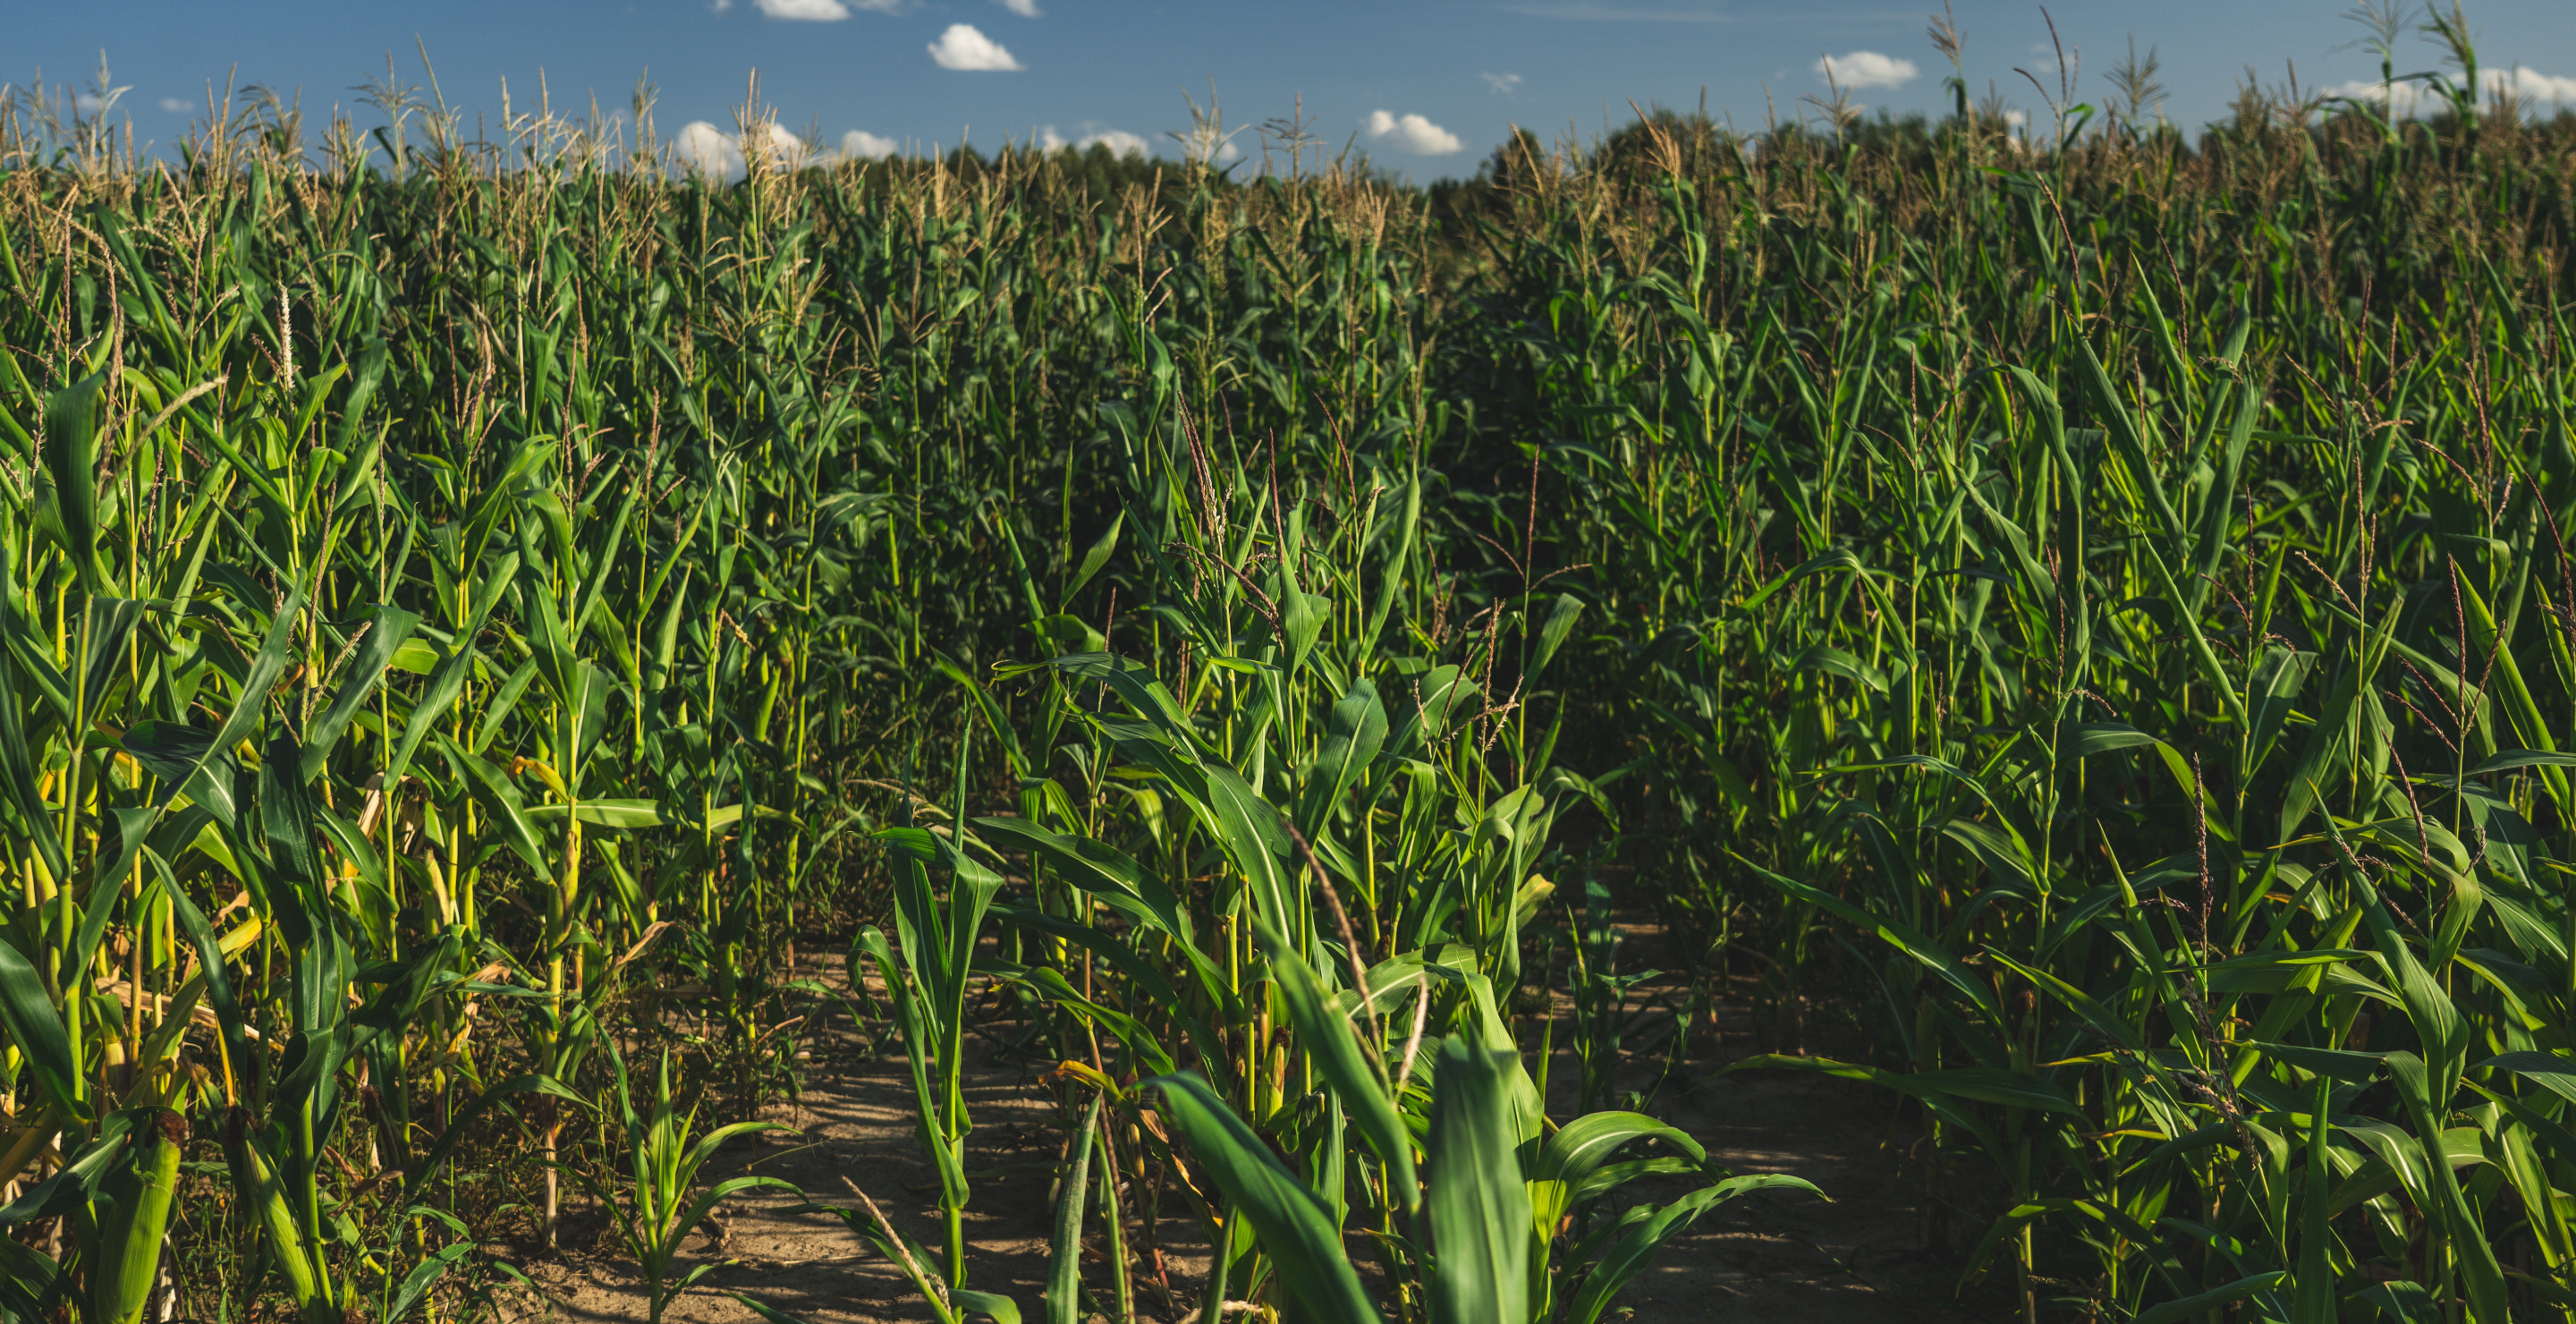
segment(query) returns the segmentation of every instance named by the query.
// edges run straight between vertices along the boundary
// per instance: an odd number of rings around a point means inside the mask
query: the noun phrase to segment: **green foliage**
[[[641,1268],[647,1285],[649,1320],[659,1324],[667,1306],[717,1267],[702,1263],[675,1274],[676,1261],[687,1237],[726,1199],[747,1190],[770,1188],[800,1194],[793,1185],[777,1178],[757,1175],[734,1176],[697,1190],[699,1173],[727,1142],[742,1135],[787,1128],[763,1122],[736,1122],[695,1136],[695,1109],[683,1114],[674,1106],[670,1058],[662,1057],[649,1112],[638,1114],[624,1062],[611,1051],[616,1071],[616,1099],[626,1143],[629,1181],[623,1196],[602,1186],[594,1189],[610,1212],[618,1239]]]
[[[308,1322],[413,1312],[512,1205],[554,1237],[559,1171],[598,1183],[661,1304],[684,1283],[676,1247],[712,1200],[668,1071],[741,1118],[797,1084],[794,1025],[821,1003],[797,943],[859,932],[847,973],[892,1013],[944,1219],[935,1255],[869,1205],[847,1215],[948,1321],[1020,1307],[966,1286],[972,1030],[997,1006],[1075,1083],[1050,1317],[1135,1296],[1121,1189],[1187,1211],[1217,1253],[1197,1297],[1359,1317],[1601,1319],[1648,1259],[1717,1202],[1779,1180],[1717,1173],[1636,1082],[1642,973],[1621,965],[1618,905],[1662,919],[1693,1010],[1750,971],[1771,1006],[1854,988],[1873,1049],[1741,1059],[1880,1086],[1922,1134],[1926,1191],[1971,1277],[2008,1270],[2025,1317],[2553,1317],[2576,1299],[2567,730],[2576,717],[2567,279],[2571,126],[2492,112],[2454,14],[2443,119],[2312,114],[2256,89],[2201,142],[2132,119],[2037,150],[1983,111],[1744,137],[1661,112],[1580,153],[1518,137],[1471,183],[1417,195],[1275,136],[1267,173],[1036,152],[778,169],[730,183],[613,164],[578,125],[530,120],[498,158],[442,127],[377,170],[342,133],[316,166],[273,101],[187,145],[184,170],[123,173],[95,139],[0,124],[0,1016],[12,1071],[0,1172],[28,1187],[6,1220],[61,1219],[63,1256],[0,1255],[0,1311],[132,1321],[191,1180],[221,1183],[273,1288]],[[1520,1063],[1564,1033],[1582,1070],[1571,1113]],[[624,1052],[664,1055],[651,1108],[624,1091]],[[180,1163],[173,1113],[225,1163]],[[1691,1178],[1695,1192],[1640,1204],[1641,1176]]]

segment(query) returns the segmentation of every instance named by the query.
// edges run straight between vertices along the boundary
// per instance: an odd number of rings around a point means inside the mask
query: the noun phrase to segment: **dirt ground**
[[[1759,1193],[1719,1206],[1626,1289],[1611,1314],[1637,1324],[1754,1320],[1785,1324],[1948,1321],[1998,1317],[1992,1301],[1954,1294],[1960,1254],[1954,1238],[1926,1236],[1924,1177],[1903,1162],[1916,1133],[1885,1093],[1854,1083],[1782,1071],[1716,1076],[1717,1068],[1750,1049],[1743,1007],[1720,1007],[1717,1051],[1692,1055],[1682,1086],[1667,1089],[1657,1111],[1701,1140],[1715,1160],[1740,1173],[1791,1172],[1816,1183],[1831,1202],[1796,1193]],[[802,1101],[776,1114],[801,1134],[728,1151],[711,1180],[743,1171],[785,1178],[824,1202],[856,1206],[847,1185],[857,1183],[916,1238],[937,1245],[936,1180],[915,1144],[907,1070],[899,1059],[870,1060],[853,1035],[817,1037]],[[757,1324],[758,1316],[728,1293],[741,1292],[811,1324],[871,1324],[932,1319],[904,1276],[830,1214],[788,1214],[786,1198],[738,1200],[719,1217],[724,1236],[693,1235],[689,1261],[720,1266],[664,1318],[710,1324]],[[1050,1222],[1049,1189],[1059,1138],[1041,1063],[981,1064],[968,1091],[972,1118],[969,1286],[1015,1296],[1028,1320],[1039,1319]],[[595,1236],[598,1218],[571,1210],[566,1248],[553,1260],[522,1264],[540,1290],[514,1292],[507,1324],[625,1324],[646,1319],[646,1295],[634,1264]],[[1185,1213],[1166,1211],[1164,1273],[1178,1302],[1168,1304],[1149,1274],[1138,1275],[1139,1318],[1181,1324],[1203,1287],[1207,1260]],[[1575,1061],[1561,1050],[1552,1069],[1551,1107],[1570,1110]],[[1628,1188],[1661,1200],[1688,1187],[1656,1191],[1642,1182]],[[1649,1068],[1639,1064],[1620,1083],[1642,1085]]]

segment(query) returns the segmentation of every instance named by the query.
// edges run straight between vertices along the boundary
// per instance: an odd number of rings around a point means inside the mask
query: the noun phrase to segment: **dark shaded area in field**
[[[1849,1081],[1776,1072],[1718,1076],[1761,1032],[1747,1003],[1721,1004],[1714,1048],[1705,1033],[1654,1110],[1706,1144],[1713,1160],[1739,1173],[1788,1172],[1814,1181],[1832,1200],[1760,1192],[1717,1207],[1617,1299],[1634,1324],[1711,1320],[1817,1321],[1965,1321],[2008,1309],[1989,1282],[1958,1296],[1955,1275],[1984,1218],[1939,1234],[1925,1214],[1925,1176],[1912,1158],[1920,1127],[1889,1095]],[[775,1114],[802,1134],[736,1146],[709,1180],[746,1172],[785,1177],[825,1203],[856,1205],[845,1182],[857,1182],[916,1239],[937,1244],[936,1178],[916,1145],[908,1074],[900,1057],[874,1059],[847,1029],[817,1040],[803,1100]],[[756,1324],[757,1315],[727,1294],[738,1291],[813,1324],[870,1324],[931,1318],[902,1274],[830,1215],[788,1213],[792,1199],[738,1201],[721,1215],[722,1243],[702,1228],[687,1262],[732,1261],[666,1313],[666,1320]],[[1004,1025],[970,1049],[975,1193],[969,1212],[971,1287],[1014,1295],[1032,1320],[1040,1315],[1061,1133],[1043,1061],[995,1060]],[[510,1319],[624,1323],[646,1319],[647,1298],[633,1264],[596,1237],[601,1224],[585,1210],[560,1260],[525,1266],[551,1299],[522,1293]],[[1162,1260],[1175,1303],[1168,1304],[1140,1252],[1136,1288],[1139,1318],[1177,1324],[1196,1309],[1207,1271],[1204,1242],[1177,1196],[1161,1221]],[[1560,1121],[1572,1115],[1577,1066],[1561,1032],[1550,1074],[1551,1108]],[[1662,1068],[1661,1059],[1625,1064],[1621,1087],[1643,1089]],[[1661,1202],[1689,1189],[1681,1181],[1632,1185],[1629,1197]],[[1094,1214],[1088,1285],[1107,1297]],[[1669,1025],[1669,1015],[1652,1011],[1631,1042],[1654,1043]],[[1353,1238],[1354,1258],[1369,1262],[1362,1239]],[[1143,1245],[1133,1216],[1130,1245]]]

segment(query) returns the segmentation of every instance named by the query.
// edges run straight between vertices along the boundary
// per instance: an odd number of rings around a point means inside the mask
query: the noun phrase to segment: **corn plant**
[[[1951,113],[1750,134],[1660,111],[1589,144],[1516,136],[1471,178],[1417,190],[1314,156],[1289,122],[1258,169],[1018,149],[877,162],[756,162],[733,183],[671,167],[643,95],[622,129],[539,110],[483,139],[386,78],[380,134],[250,93],[220,103],[165,170],[121,156],[103,122],[49,96],[0,98],[0,1065],[7,1310],[132,1317],[169,1229],[183,1271],[207,1252],[185,1228],[240,1226],[266,1277],[183,1313],[420,1311],[484,1243],[559,1235],[564,1156],[628,1133],[574,1102],[609,1094],[622,1052],[670,1050],[675,1090],[744,1120],[797,1081],[824,938],[876,928],[847,967],[883,983],[944,1211],[935,1253],[856,1217],[947,1316],[1012,1308],[966,1288],[974,1018],[1005,1012],[1060,1080],[1096,1176],[1059,1184],[1060,1225],[1099,1228],[1108,1263],[1060,1254],[1047,1308],[1165,1293],[1174,1314],[1332,1293],[1344,1245],[1377,1255],[1381,1316],[1598,1312],[1623,1260],[1694,1215],[1529,1166],[1621,1099],[1659,1032],[1666,1082],[1707,1069],[1706,1010],[1749,988],[1758,1038],[1729,1059],[1868,1082],[1911,1129],[1925,1228],[1992,1313],[2069,1319],[2563,1317],[2576,1299],[2567,1085],[2569,620],[2568,165],[2576,124],[2490,99],[2464,13],[2433,16],[2440,72],[2404,75],[2405,12],[2365,12],[2382,79],[2433,91],[2430,119],[2253,83],[2197,138],[2128,109],[2098,129],[2071,107],[2038,142],[1965,93],[1982,57],[1944,26]],[[1577,1114],[1534,1115],[1546,1070],[1453,1061],[1575,1048]],[[1455,1233],[1521,1218],[1480,1089],[1502,1090],[1533,1241]],[[1172,1284],[1158,1240],[1168,1213],[1218,1250],[1211,1283]],[[1704,1171],[1687,1137],[1645,1131],[1604,1171]],[[1645,911],[1671,938],[1649,977],[1616,936]]]
[[[757,1175],[735,1176],[696,1190],[700,1170],[728,1142],[742,1135],[788,1129],[773,1123],[738,1121],[695,1136],[695,1109],[682,1114],[673,1107],[671,1062],[667,1054],[661,1059],[649,1110],[638,1113],[622,1058],[611,1050],[611,1059],[616,1071],[618,1119],[624,1137],[630,1185],[624,1195],[592,1182],[593,1192],[609,1210],[619,1240],[642,1270],[648,1293],[648,1318],[658,1324],[667,1306],[716,1269],[713,1264],[699,1264],[678,1275],[673,1272],[684,1242],[724,1201],[752,1189],[776,1189],[802,1196],[795,1186],[779,1178]]]

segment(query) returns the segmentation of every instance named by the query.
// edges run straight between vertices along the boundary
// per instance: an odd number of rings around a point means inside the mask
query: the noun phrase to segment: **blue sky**
[[[1304,112],[1313,132],[1335,147],[1351,140],[1378,162],[1422,179],[1467,174],[1517,123],[1550,135],[1595,135],[1630,118],[1629,105],[1699,106],[1748,129],[1808,111],[1801,99],[1825,91],[1818,61],[1830,56],[1868,108],[1938,110],[1946,64],[1926,39],[1926,0],[1319,0],[1159,4],[1117,0],[471,0],[402,4],[355,0],[60,0],[14,7],[0,80],[87,92],[103,49],[138,138],[167,146],[229,81],[300,93],[310,119],[340,105],[365,127],[377,122],[351,89],[393,60],[399,77],[426,82],[415,42],[424,43],[450,105],[497,122],[504,79],[522,111],[547,87],[555,109],[623,111],[640,73],[660,88],[656,124],[666,139],[707,120],[696,147],[720,155],[751,73],[786,131],[860,151],[1047,138],[1142,143],[1176,154],[1165,133],[1189,125],[1184,95],[1219,97],[1229,126]],[[2218,117],[2249,66],[2261,80],[2329,87],[2378,76],[2345,0],[2172,0],[2159,4],[2065,0],[2051,7],[2060,37],[2081,56],[2077,99],[2099,101],[2130,39],[2161,56],[2170,117],[2190,127]],[[2576,103],[2576,23],[2565,0],[2481,0],[2468,10],[2488,65],[2510,69],[2524,91]],[[2045,104],[2017,67],[2056,87],[2047,24],[2032,3],[1958,0],[1970,86],[2035,113]],[[2411,34],[2401,42],[2400,71],[2435,67],[2435,49]]]

